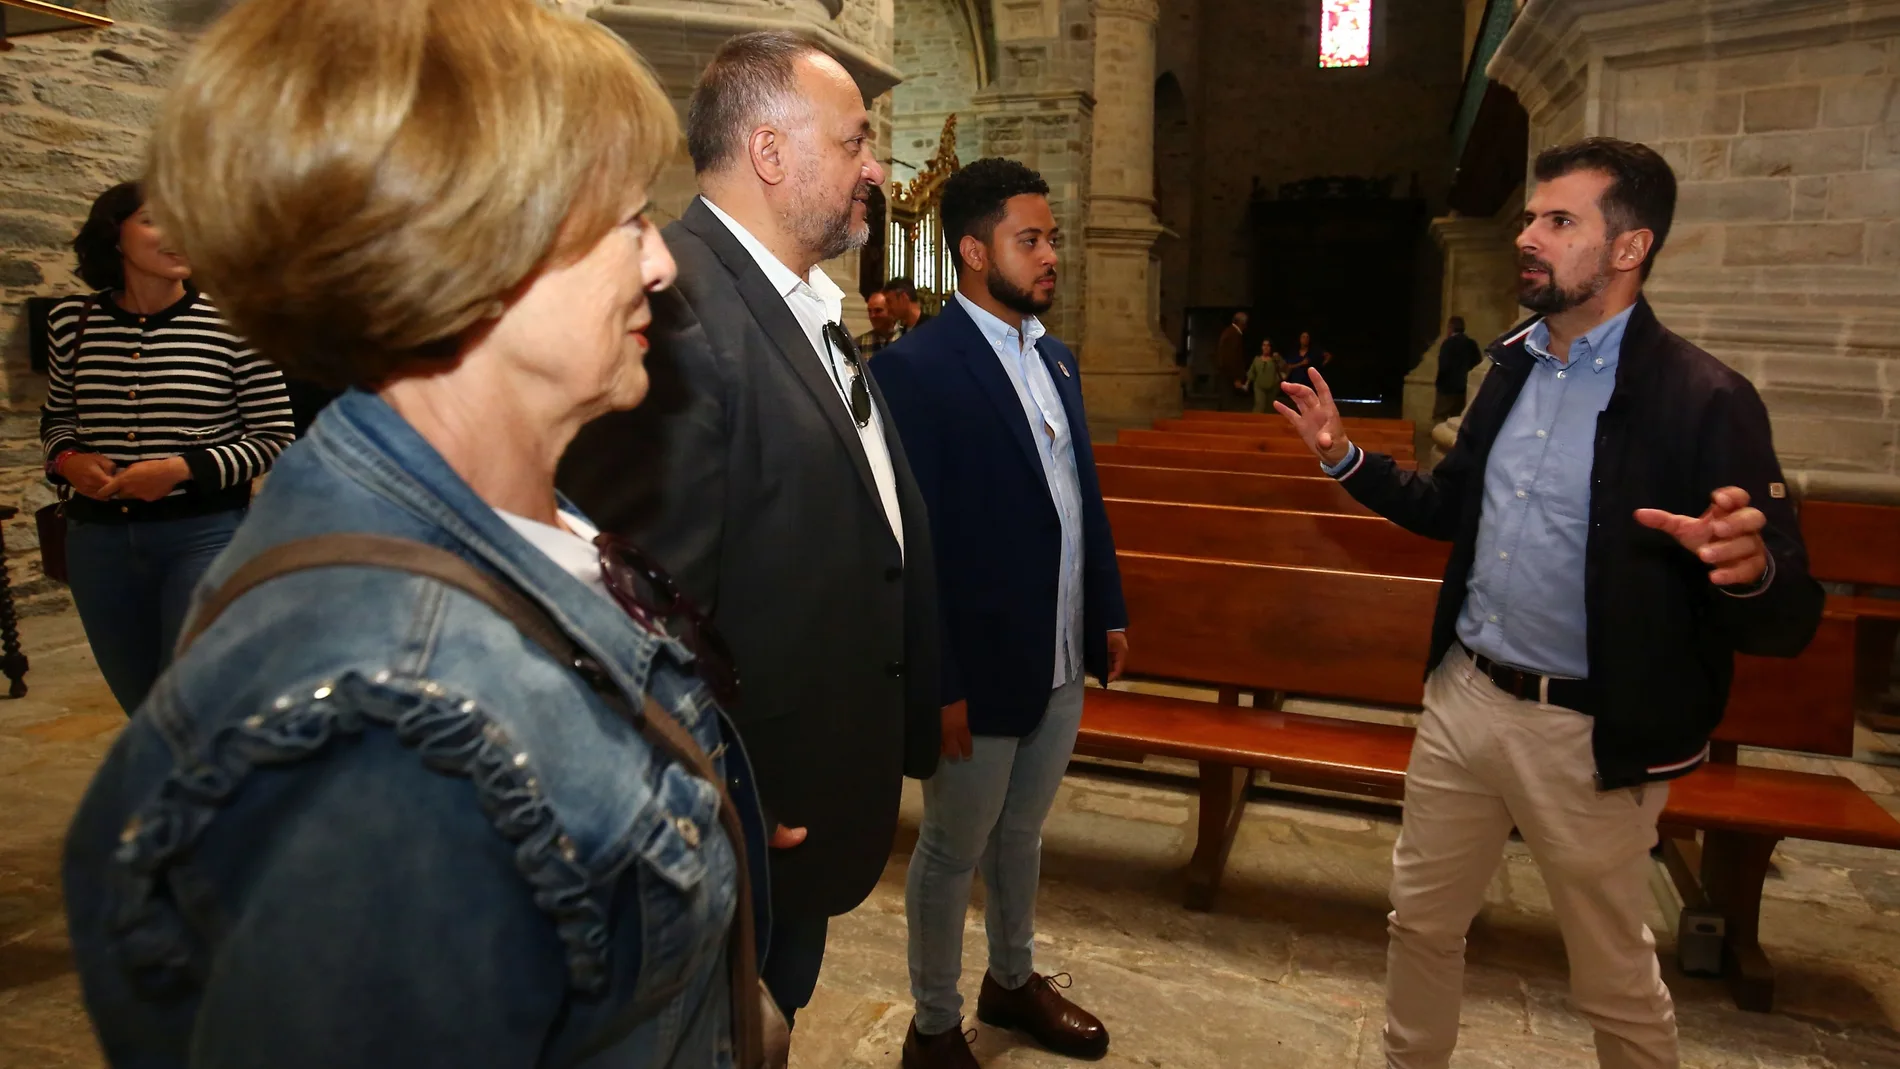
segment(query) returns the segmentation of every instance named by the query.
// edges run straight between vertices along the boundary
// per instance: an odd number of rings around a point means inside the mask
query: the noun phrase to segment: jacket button
[[[886,569],[885,574],[886,580],[894,582],[900,580],[903,574],[903,569],[897,565]]]
[[[903,676],[905,669],[905,664],[900,661],[888,662],[885,668],[887,675],[895,678]]]

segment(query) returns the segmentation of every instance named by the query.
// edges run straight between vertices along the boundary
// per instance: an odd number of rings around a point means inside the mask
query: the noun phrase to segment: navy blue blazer
[[[973,734],[1022,737],[1035,729],[1047,706],[1054,674],[1060,538],[1059,518],[1022,405],[994,350],[962,305],[953,298],[939,315],[883,350],[868,365],[882,390],[929,513],[939,586],[942,702],[966,701]],[[1107,633],[1128,624],[1114,547],[1093,458],[1075,357],[1060,341],[1046,335],[1036,346],[1059,392],[1071,431],[1082,504],[1084,666],[1099,679],[1107,677]]]

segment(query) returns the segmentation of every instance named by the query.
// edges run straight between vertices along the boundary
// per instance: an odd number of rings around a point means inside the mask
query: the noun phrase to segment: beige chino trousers
[[[1650,855],[1668,788],[1663,784],[1602,792],[1595,787],[1591,716],[1510,697],[1476,669],[1467,650],[1455,645],[1427,683],[1424,710],[1411,757],[1391,888],[1385,1045],[1389,1069],[1445,1069],[1457,1041],[1467,929],[1481,906],[1513,826],[1518,829],[1543,875],[1567,952],[1573,1002],[1593,1027],[1599,1064],[1606,1069],[1675,1069],[1679,1060],[1673,1007],[1648,930]]]

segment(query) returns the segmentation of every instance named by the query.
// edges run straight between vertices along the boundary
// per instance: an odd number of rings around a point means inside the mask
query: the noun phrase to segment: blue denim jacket
[[[434,581],[373,568],[334,568],[288,575],[238,599],[159,682],[100,768],[69,831],[64,870],[70,929],[88,1007],[114,1066],[207,1067],[720,1067],[731,1065],[725,945],[737,897],[735,853],[717,818],[717,792],[646,745],[583,681],[483,605]],[[327,532],[369,532],[415,539],[455,551],[530,592],[632,694],[648,693],[718,757],[761,857],[764,838],[742,753],[678,642],[644,630],[513,532],[390,407],[371,394],[346,393],[282,459],[231,546],[207,575],[200,597],[268,546]]]

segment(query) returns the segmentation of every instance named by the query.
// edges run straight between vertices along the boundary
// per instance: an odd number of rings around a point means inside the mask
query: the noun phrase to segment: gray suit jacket
[[[666,567],[715,622],[735,652],[743,694],[734,715],[755,768],[769,819],[810,829],[806,843],[771,857],[774,909],[788,915],[842,914],[866,898],[883,871],[894,838],[902,778],[932,774],[940,747],[935,582],[928,516],[883,397],[871,383],[884,423],[904,522],[904,551],[893,537],[858,434],[828,371],[784,301],[730,230],[697,199],[664,234],[680,268],[677,285],[654,296],[649,398],[635,410],[609,415],[583,429],[560,466],[559,486],[601,526],[630,536]]]

